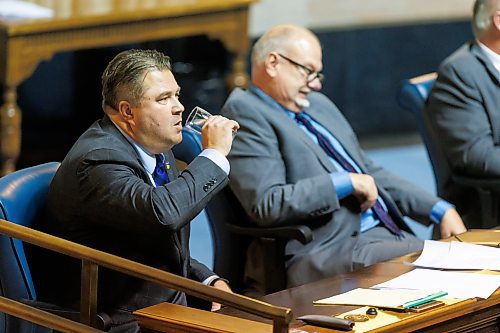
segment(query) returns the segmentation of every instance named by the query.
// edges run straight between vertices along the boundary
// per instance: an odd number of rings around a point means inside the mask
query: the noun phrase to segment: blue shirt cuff
[[[199,155],[208,158],[221,168],[226,174],[227,175],[229,175],[230,170],[230,166],[229,162],[225,156],[221,153],[215,149],[209,148],[208,149],[204,149]]]
[[[433,206],[430,217],[431,221],[435,223],[436,224],[440,224],[441,220],[447,211],[452,208],[455,208],[455,206],[444,200],[440,200]]]
[[[335,188],[337,196],[339,200],[344,198],[353,193],[353,188],[351,178],[348,172],[343,171],[341,172],[330,173],[330,177]]]

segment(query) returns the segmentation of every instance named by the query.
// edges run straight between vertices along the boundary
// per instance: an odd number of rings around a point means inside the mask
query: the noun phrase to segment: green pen
[[[424,304],[438,298],[448,295],[448,293],[446,292],[441,291],[418,299],[404,303],[402,306],[405,309],[411,308],[419,305]]]

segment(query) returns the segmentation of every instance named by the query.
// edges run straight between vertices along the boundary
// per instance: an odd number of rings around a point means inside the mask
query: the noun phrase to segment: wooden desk
[[[313,301],[351,290],[360,287],[366,288],[393,278],[414,269],[412,267],[404,265],[402,261],[413,261],[417,255],[409,255],[371,266],[349,274],[344,274],[317,282],[286,290],[263,297],[263,300],[274,305],[289,307],[293,310],[294,318],[307,314],[338,315],[358,308],[351,306],[314,306]],[[497,290],[494,295],[485,300],[479,299],[471,299],[418,314],[404,315],[405,319],[393,324],[369,332],[386,332],[496,332],[500,332],[500,290]],[[300,328],[307,332],[343,332],[335,330],[329,330],[311,326],[305,326]],[[294,320],[289,327],[297,327],[304,324],[300,321]],[[226,309],[225,314],[235,314],[232,310]]]
[[[294,318],[307,314],[338,315],[359,308],[354,306],[314,306],[313,301],[352,290],[359,287],[367,288],[379,283],[392,279],[413,269],[413,267],[404,264],[404,262],[412,262],[419,256],[418,252],[367,267],[352,273],[343,274],[316,282],[293,288],[265,296],[262,300],[273,305],[292,309]],[[427,332],[431,333],[452,332],[469,332],[500,333],[500,288],[495,293],[486,300],[478,299],[469,299],[454,304],[441,307],[418,314],[402,313],[397,315],[403,320],[368,332],[370,333],[395,332]],[[290,328],[299,328],[303,331],[311,333],[323,333],[343,332],[335,330],[306,325],[302,321],[292,320]],[[154,323],[155,320],[160,321],[157,311],[142,309],[142,314],[148,317],[147,327],[142,328],[151,329],[151,332],[160,332],[153,329],[162,323]],[[262,318],[228,308],[223,308],[220,313],[263,322]]]
[[[247,85],[248,79],[245,69],[245,58],[249,49],[248,28],[248,8],[256,0],[57,0],[51,1],[38,0],[30,2],[37,2],[51,7],[55,14],[52,19],[0,20],[0,83],[3,87],[3,96],[4,104],[0,106],[0,175],[13,171],[20,152],[21,138],[21,111],[17,103],[17,87],[32,74],[41,61],[50,59],[56,52],[108,46],[196,35],[207,35],[211,38],[221,40],[228,51],[234,55],[231,72],[227,80],[229,88]]]

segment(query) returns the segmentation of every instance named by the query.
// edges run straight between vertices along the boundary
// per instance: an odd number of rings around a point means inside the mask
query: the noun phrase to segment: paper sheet
[[[373,288],[405,289],[440,290],[448,292],[448,297],[452,297],[464,299],[477,297],[488,298],[500,285],[500,274],[493,272],[490,274],[481,274],[477,272],[459,272],[445,271],[426,269],[416,269],[393,279],[377,285]]]
[[[411,264],[419,267],[451,269],[472,269],[479,270],[483,269],[500,271],[500,248],[457,242],[444,242],[425,240],[423,252],[416,261]]]
[[[420,299],[424,298],[437,291],[428,291],[401,289],[394,290],[392,289],[370,289],[358,288],[348,292],[313,302],[314,304],[323,305],[331,305],[335,304],[342,305],[363,305],[388,308],[402,309],[404,304]]]

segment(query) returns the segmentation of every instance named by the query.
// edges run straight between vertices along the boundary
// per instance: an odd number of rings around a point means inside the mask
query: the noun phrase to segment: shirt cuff
[[[229,285],[229,281],[226,279],[220,277],[216,275],[212,275],[203,281],[202,283],[209,286],[213,286],[216,282],[216,281],[221,280],[225,282]]]
[[[440,200],[433,206],[430,217],[431,221],[435,223],[436,224],[440,224],[441,220],[447,211],[452,208],[455,208],[455,206],[448,202],[444,200]]]
[[[344,171],[340,171],[342,172],[330,173],[330,177],[333,184],[335,188],[337,196],[339,200],[344,198],[353,193],[353,190],[352,181],[349,173]]]
[[[230,166],[229,162],[225,156],[221,153],[215,149],[211,148],[207,148],[202,151],[199,155],[199,156],[203,156],[209,159],[222,169],[226,174],[227,175],[229,175],[230,170]]]
[[[215,281],[215,280],[219,278],[219,276],[215,275],[213,275],[205,279],[202,283],[205,285],[211,285],[211,283]]]

